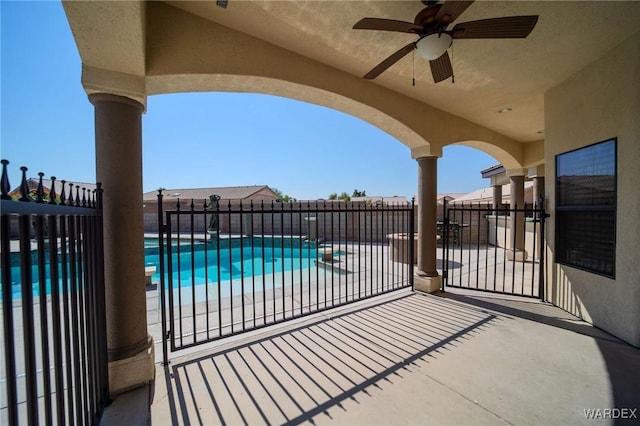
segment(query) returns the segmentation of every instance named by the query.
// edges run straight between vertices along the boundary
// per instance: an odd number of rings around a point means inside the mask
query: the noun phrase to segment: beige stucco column
[[[544,200],[545,191],[544,168],[544,164],[533,168],[529,170],[529,176],[533,178],[533,201],[535,205],[537,205],[541,196]]]
[[[539,206],[539,201],[541,197],[544,199],[545,183],[544,176],[537,176],[533,178],[533,200],[535,204]]]
[[[507,174],[510,179],[510,209],[512,209],[510,216],[510,240],[509,245],[510,249],[507,253],[508,260],[522,261],[526,261],[527,255],[524,244],[525,240],[525,219],[524,212],[516,212],[512,210],[515,208],[520,209],[524,209],[524,171],[508,171]]]
[[[498,215],[498,209],[500,209],[502,205],[502,185],[498,184],[494,184],[493,186],[492,184],[493,194],[493,206],[494,214]]]
[[[431,156],[417,158],[418,168],[418,238],[417,269],[414,278],[414,285],[416,290],[432,293],[441,289],[441,278],[438,273],[437,268],[436,250],[437,246],[437,156]]]
[[[545,203],[545,189],[544,170],[544,166],[538,166],[537,169],[536,174],[533,178],[533,200],[535,208],[541,208],[540,202],[541,198]],[[540,254],[541,247],[543,247],[544,241],[544,236],[541,231],[539,226],[537,227],[536,232],[535,252],[531,254],[534,258],[539,258]]]
[[[147,331],[144,265],[144,247],[142,185],[142,146],[141,115],[144,107],[139,103],[126,97],[100,93],[88,95],[95,108],[96,166],[97,180],[103,184],[104,192],[103,203],[106,312],[110,391],[114,394],[149,383],[154,377],[153,343]]]

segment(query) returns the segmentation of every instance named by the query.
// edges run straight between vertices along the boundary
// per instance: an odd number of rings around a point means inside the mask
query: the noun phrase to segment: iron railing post
[[[539,296],[542,301],[546,301],[545,298],[545,284],[546,280],[545,271],[545,253],[546,249],[545,236],[545,219],[550,216],[545,211],[544,197],[540,195],[539,202],[540,228],[540,246],[539,281]]]
[[[98,329],[97,333],[99,345],[99,352],[101,392],[101,400],[105,405],[110,402],[109,397],[108,358],[107,354],[108,348],[107,341],[105,287],[105,280],[104,257],[104,231],[103,224],[104,218],[102,210],[103,208],[103,192],[102,185],[99,181],[96,185],[95,202],[95,207],[98,211],[98,215],[96,219],[96,248],[97,270],[97,315],[98,319],[97,324]]]
[[[25,395],[26,401],[28,424],[38,424],[38,400],[36,362],[35,331],[33,309],[32,271],[31,266],[31,245],[30,241],[31,225],[30,221],[31,215],[24,214],[19,216],[20,242],[20,267],[22,301],[23,341],[23,351],[26,382],[26,391]],[[22,195],[20,199],[21,202],[30,202],[26,174],[27,167],[21,167],[23,177],[21,187]]]
[[[412,290],[415,291],[414,274],[414,245],[415,223],[415,198],[412,198],[411,202],[411,206],[409,220],[408,250],[409,270],[409,280]]]
[[[167,330],[166,315],[165,273],[164,267],[165,263],[164,242],[164,234],[165,228],[163,210],[163,198],[162,189],[159,189],[157,197],[158,203],[157,214],[158,212],[158,254],[160,278],[160,293],[162,338],[163,352],[163,365],[168,365]]]
[[[449,218],[448,201],[446,197],[444,197],[443,202],[443,236],[442,234],[443,257],[442,291],[446,293],[446,287],[448,283],[449,263],[449,247],[448,243],[449,227]]]

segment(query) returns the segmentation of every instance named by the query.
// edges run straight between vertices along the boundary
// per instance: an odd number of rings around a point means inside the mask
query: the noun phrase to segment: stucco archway
[[[440,156],[442,147],[456,141],[479,140],[502,147],[522,163],[522,147],[520,142],[493,130],[357,76],[347,70],[335,68],[318,61],[164,3],[148,3],[127,12],[139,15],[145,25],[123,34],[114,34],[109,21],[101,18],[106,11],[98,3],[64,3],[68,16],[96,16],[89,34],[74,28],[83,61],[82,83],[88,93],[110,93],[131,98],[145,104],[147,96],[163,93],[175,93],[189,91],[247,91],[280,95],[321,105],[348,113],[373,124],[397,138],[412,150],[412,156]],[[98,51],[83,48],[97,43],[103,47]],[[122,56],[133,58],[123,64]],[[416,86],[416,91],[425,90]]]
[[[306,86],[291,82],[258,76],[213,74],[201,75],[167,75],[148,78],[147,89],[150,94],[161,94],[199,92],[232,92],[265,94],[278,96],[306,102],[340,111],[363,120],[384,131],[411,149],[422,146],[428,146],[427,142],[416,132],[402,122],[370,106],[336,93],[310,86]]]
[[[465,141],[454,142],[446,146],[454,145],[470,147],[471,148],[477,149],[491,156],[507,170],[522,169],[524,166],[512,152],[498,145],[478,140],[469,140]]]

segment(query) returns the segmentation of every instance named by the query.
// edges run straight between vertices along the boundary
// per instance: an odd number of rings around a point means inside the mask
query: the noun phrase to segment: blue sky
[[[190,93],[148,97],[147,113],[143,117],[143,187],[146,192],[160,187],[179,188],[266,184],[298,199],[314,199],[345,191],[351,194],[354,189],[365,190],[368,195],[396,195],[413,196],[417,190],[417,166],[408,148],[394,138],[362,120],[331,109],[280,97],[252,94],[222,93]],[[11,161],[11,187],[19,185],[19,166],[29,166],[28,176],[36,176],[38,171],[72,181],[91,182],[95,180],[95,159],[93,109],[80,83],[81,62],[61,4],[57,2],[1,2],[1,108],[1,157]],[[480,175],[480,170],[497,163],[492,157],[472,148],[455,146],[446,148],[438,166],[438,192],[468,192],[489,185]]]

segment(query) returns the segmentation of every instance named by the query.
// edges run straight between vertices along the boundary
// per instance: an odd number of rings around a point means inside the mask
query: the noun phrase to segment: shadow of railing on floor
[[[492,314],[454,305],[443,299],[411,293],[367,307],[336,314],[296,328],[258,339],[191,360],[168,365],[165,369],[165,381],[173,424],[209,423],[232,424],[241,423],[298,424],[320,415],[332,417],[332,409],[346,410],[344,401],[358,402],[361,397],[371,396],[370,390],[385,391],[379,386],[383,383],[391,384],[406,370],[429,362],[428,357],[442,356],[480,331],[498,317]]]
[[[489,310],[500,313],[501,317],[510,316],[530,320],[553,327],[562,329],[593,338],[599,349],[608,371],[613,406],[602,408],[633,409],[640,411],[640,381],[636,373],[640,370],[640,350],[622,341],[616,337],[602,330],[583,321],[571,314],[559,308],[548,303],[514,299],[508,297],[475,295],[471,296],[448,292],[439,294],[450,300],[460,302],[470,306],[474,306],[486,312]],[[614,424],[627,424],[625,418],[612,418]],[[639,412],[635,419],[640,418]]]

